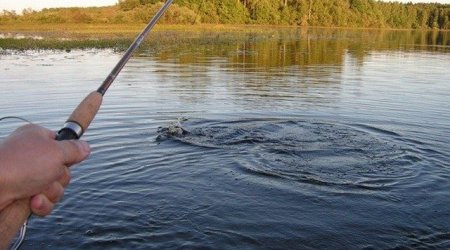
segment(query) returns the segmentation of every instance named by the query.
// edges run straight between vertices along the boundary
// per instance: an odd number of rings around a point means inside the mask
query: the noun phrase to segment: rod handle
[[[103,99],[103,95],[97,91],[93,91],[85,97],[85,98],[76,108],[69,117],[66,122],[64,126],[58,133],[55,140],[62,140],[79,139],[82,135],[87,129],[97,113],[101,105]]]
[[[18,200],[12,203],[2,210],[0,214],[0,249],[3,250],[8,248],[12,240],[16,235],[19,230],[27,219],[31,213],[30,204],[30,198],[23,198],[25,199]]]

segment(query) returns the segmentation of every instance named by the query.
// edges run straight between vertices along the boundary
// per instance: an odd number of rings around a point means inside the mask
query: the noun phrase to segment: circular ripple
[[[341,124],[311,121],[273,120],[240,120],[236,121],[190,121],[183,124],[183,128],[187,134],[165,134],[164,137],[174,139],[187,144],[204,147],[235,151],[235,158],[242,170],[250,174],[276,178],[286,179],[318,185],[343,185],[356,188],[375,189],[387,188],[402,179],[412,177],[415,172],[414,166],[421,160],[405,148],[393,142],[396,133],[373,128],[369,132],[366,125],[360,127]]]

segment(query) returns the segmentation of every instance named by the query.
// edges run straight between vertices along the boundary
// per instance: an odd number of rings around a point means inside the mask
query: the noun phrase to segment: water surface
[[[73,179],[64,199],[52,215],[44,219],[32,218],[24,249],[48,248],[61,249],[262,248],[419,248],[450,248],[450,148],[449,144],[450,42],[448,32],[320,30],[282,30],[266,33],[209,33],[194,43],[167,45],[157,48],[145,47],[130,61],[107,94],[101,110],[84,137],[92,145],[93,153],[87,161],[73,169]],[[85,95],[97,87],[122,55],[112,50],[93,50],[3,52],[0,56],[0,116],[17,115],[56,130]],[[21,123],[9,121],[1,125],[3,136]],[[176,128],[182,128],[187,132],[178,134]]]

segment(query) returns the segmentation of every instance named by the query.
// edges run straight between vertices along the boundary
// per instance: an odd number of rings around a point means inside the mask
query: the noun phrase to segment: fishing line
[[[28,221],[28,219],[32,216],[30,215],[25,221],[20,230],[16,239],[15,243],[11,246],[10,250],[15,250],[19,249],[22,245],[25,239],[27,229]],[[29,124],[32,124],[32,122],[24,118],[16,116],[6,116],[0,118],[0,123],[1,121],[10,120],[19,120]]]
[[[24,118],[16,116],[6,116],[1,118],[0,117],[0,121],[6,120],[9,119],[17,119],[25,122],[31,124],[32,122]]]
[[[25,221],[21,228],[20,229],[19,234],[18,234],[16,242],[11,246],[10,250],[18,250],[22,245],[24,241],[26,234],[28,222],[28,219],[32,216],[30,215]]]

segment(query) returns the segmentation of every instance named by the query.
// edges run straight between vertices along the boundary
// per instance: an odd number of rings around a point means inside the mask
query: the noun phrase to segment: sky
[[[35,10],[41,10],[42,8],[61,7],[76,7],[99,6],[105,6],[117,4],[118,0],[0,0],[0,10],[15,10],[21,12],[25,8],[31,8]]]
[[[59,7],[75,7],[98,6],[105,6],[117,4],[118,0],[38,0],[0,0],[0,10],[15,10],[20,13],[24,8],[31,8],[35,10],[41,10],[42,8]],[[415,3],[420,2],[436,2],[450,4],[450,0],[396,0],[399,2],[411,2]]]

